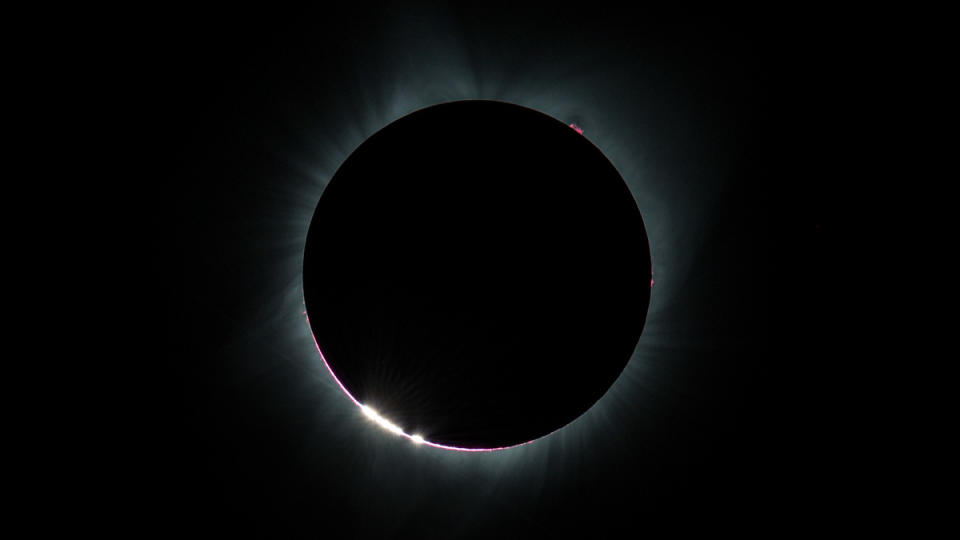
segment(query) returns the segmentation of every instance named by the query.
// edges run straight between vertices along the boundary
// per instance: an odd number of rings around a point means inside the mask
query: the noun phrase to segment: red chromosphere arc
[[[391,431],[408,439],[416,443],[440,449],[464,452],[488,452],[519,447],[533,442],[532,440],[518,444],[509,446],[489,448],[466,448],[440,444],[432,442],[415,435],[407,433],[398,428],[394,427]],[[365,414],[369,416],[369,409],[361,403],[352,395],[338,378],[324,356],[317,342],[308,318],[305,311],[302,313],[306,316],[306,320],[310,334],[318,353],[326,368],[343,393]]]

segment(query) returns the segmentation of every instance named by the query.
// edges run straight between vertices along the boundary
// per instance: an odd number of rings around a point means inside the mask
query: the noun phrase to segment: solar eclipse
[[[631,357],[644,324],[650,296],[651,262],[645,228],[634,198],[611,162],[578,130],[535,110],[498,101],[468,100],[427,107],[395,121],[369,138],[342,164],[320,198],[307,236],[303,275],[305,303],[318,349],[343,390],[373,419],[392,432],[439,447],[463,450],[499,449],[524,443],[559,429],[583,413],[605,393]]]
[[[679,508],[685,520],[713,524],[702,510],[751,519],[783,501],[769,487],[797,463],[781,461],[774,432],[795,428],[766,394],[786,395],[777,366],[812,372],[816,357],[798,352],[808,328],[772,315],[769,301],[793,310],[803,307],[775,290],[773,249],[796,247],[771,216],[794,217],[782,204],[802,191],[786,179],[795,163],[775,160],[781,150],[811,146],[784,142],[782,131],[804,100],[777,101],[771,68],[785,61],[747,18],[733,26],[610,12],[601,16],[512,6],[501,15],[480,6],[333,11],[324,4],[316,15],[281,13],[271,24],[259,8],[244,20],[221,10],[204,20],[170,12],[151,40],[153,55],[132,57],[129,66],[143,66],[146,93],[127,109],[147,133],[142,138],[123,136],[142,149],[149,182],[126,182],[123,186],[153,210],[152,281],[137,277],[137,326],[160,336],[134,384],[126,370],[122,387],[149,384],[157,423],[133,414],[117,433],[139,424],[149,429],[149,452],[130,470],[153,471],[159,482],[143,482],[158,519],[179,532],[197,522],[275,537],[294,531],[362,537],[566,536],[576,526],[609,537],[598,523],[636,528],[638,509]],[[767,345],[772,324],[800,332],[783,347]],[[812,298],[816,281],[790,280]],[[137,244],[143,235],[133,220],[123,226]],[[799,256],[828,274],[829,260]],[[444,129],[429,113],[447,109]],[[159,293],[155,302],[139,297],[143,291]]]

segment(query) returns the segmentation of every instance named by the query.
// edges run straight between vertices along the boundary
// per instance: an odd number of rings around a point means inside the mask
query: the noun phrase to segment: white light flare
[[[361,409],[366,416],[385,429],[393,433],[411,438],[411,437],[404,432],[401,428],[381,416],[374,410],[368,406],[362,404]]]
[[[534,441],[529,441],[512,446],[485,448],[469,448],[446,445],[425,440],[421,435],[408,435],[398,427],[385,420],[373,409],[360,403],[347,389],[337,377],[318,344],[312,329],[309,318],[303,310],[311,338],[320,357],[329,374],[348,398],[359,407],[366,416],[383,426],[384,422],[395,429],[387,428],[392,432],[403,436],[416,443],[440,449],[462,452],[490,452],[509,449],[529,444]]]

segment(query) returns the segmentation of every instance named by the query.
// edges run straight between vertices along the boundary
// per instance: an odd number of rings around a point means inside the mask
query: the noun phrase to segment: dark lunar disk
[[[551,433],[580,416],[606,392],[631,358],[644,324],[650,297],[651,263],[646,232],[635,201],[616,169],[589,140],[564,123],[529,108],[492,101],[462,101],[432,106],[403,117],[370,137],[344,162],[325,189],[310,225],[304,258],[303,283],[306,308],[315,340],[336,377],[352,396],[407,432],[434,443],[464,448],[498,448],[523,443]]]

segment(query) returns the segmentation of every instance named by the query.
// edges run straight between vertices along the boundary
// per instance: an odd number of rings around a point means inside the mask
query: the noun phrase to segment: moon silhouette
[[[303,266],[303,293],[309,323],[322,358],[343,389],[372,419],[415,442],[462,450],[498,449],[525,443],[560,429],[588,410],[613,384],[633,354],[644,327],[651,291],[651,257],[646,231],[635,200],[615,167],[580,130],[537,111],[504,102],[471,100],[445,103],[418,110],[384,127],[359,146],[341,165],[319,199],[307,235]]]

